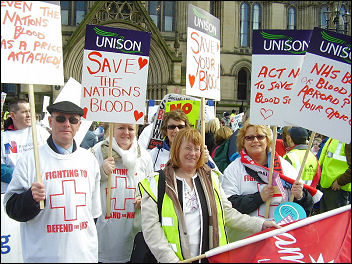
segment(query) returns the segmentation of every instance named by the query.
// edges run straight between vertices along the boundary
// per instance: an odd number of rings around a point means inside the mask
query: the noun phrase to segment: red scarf
[[[268,168],[256,163],[246,152],[245,150],[242,150],[240,154],[241,154],[241,161],[243,165],[255,171],[258,175],[264,182],[268,183],[269,169]],[[274,168],[273,172],[272,179],[273,186],[278,186],[282,194],[285,194],[282,184],[280,180],[281,179],[291,184],[295,183],[295,179],[293,179],[284,175],[283,172],[279,156],[275,151],[274,164]],[[322,192],[308,185],[303,184],[303,188],[304,188],[312,195],[314,203],[318,202],[322,196]],[[269,156],[267,160],[270,160]]]

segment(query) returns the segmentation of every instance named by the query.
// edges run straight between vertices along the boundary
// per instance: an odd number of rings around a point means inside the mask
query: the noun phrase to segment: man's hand
[[[337,191],[341,189],[341,187],[337,182],[337,180],[335,180],[332,185],[331,188],[332,190]]]
[[[31,188],[33,199],[37,202],[41,202],[39,201],[45,200],[45,192],[44,185],[43,183],[35,182],[33,183],[32,184]]]

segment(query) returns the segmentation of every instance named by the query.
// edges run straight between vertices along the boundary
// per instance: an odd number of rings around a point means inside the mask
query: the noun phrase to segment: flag
[[[206,252],[205,255],[211,263],[274,263],[287,263],[291,262],[308,263],[337,263],[346,262],[351,263],[351,205],[347,205],[324,213],[306,218],[286,225],[279,229],[267,230],[246,238],[221,247],[216,248]]]

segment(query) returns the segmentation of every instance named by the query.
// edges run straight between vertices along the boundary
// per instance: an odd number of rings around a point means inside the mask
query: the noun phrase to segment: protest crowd
[[[351,162],[350,115],[351,100],[350,45],[343,34],[326,33],[321,27],[313,30],[290,30],[287,44],[295,40],[309,43],[306,50],[288,54],[287,50],[276,51],[263,48],[265,42],[286,38],[287,31],[253,30],[251,102],[245,105],[216,109],[216,101],[220,101],[220,20],[190,3],[188,15],[189,30],[187,52],[197,63],[187,61],[185,93],[169,93],[153,108],[147,106],[147,84],[151,38],[151,32],[98,25],[85,25],[85,40],[81,83],[71,77],[54,100],[43,108],[43,113],[35,115],[31,83],[28,89],[28,99],[3,100],[1,107],[1,177],[2,225],[1,248],[2,256],[15,251],[18,262],[52,263],[97,263],[256,262],[282,260],[329,262],[351,262]],[[344,57],[345,47],[337,59],[331,54],[323,57],[320,42],[330,41],[349,48],[349,59]],[[61,58],[47,62],[48,72],[55,65],[55,74],[60,77],[49,85],[63,85],[58,65]],[[331,252],[313,256],[312,249],[320,251],[320,236],[326,240],[321,246]],[[322,84],[332,68],[323,68],[328,62],[335,67],[328,81],[342,84]],[[296,256],[281,256],[294,248]],[[204,78],[214,78],[207,80],[206,88],[200,86]],[[204,67],[205,61],[210,61],[206,73]],[[255,251],[246,247],[256,244]],[[315,81],[317,90],[309,87]],[[335,97],[323,93],[333,92]],[[298,244],[302,239],[310,242]],[[59,19],[49,12],[53,19]]]

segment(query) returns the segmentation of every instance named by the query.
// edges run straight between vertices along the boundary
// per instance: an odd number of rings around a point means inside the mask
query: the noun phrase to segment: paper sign
[[[199,118],[200,106],[200,101],[184,100],[180,101],[167,102],[166,105],[165,112],[174,111],[172,110],[181,109],[187,115],[189,122],[193,127],[197,127]]]
[[[163,137],[161,132],[161,128],[163,121],[164,115],[166,111],[166,106],[167,102],[180,101],[188,100],[195,101],[199,101],[200,103],[200,99],[192,97],[186,95],[174,94],[166,94],[163,99],[159,105],[156,113],[156,117],[153,123],[153,129],[152,131],[150,141],[149,139],[148,149],[152,149],[158,145],[160,146],[162,145]],[[200,116],[200,111],[199,114]]]
[[[87,120],[136,124],[143,124],[146,111],[145,103],[146,97],[150,45],[151,33],[147,32],[92,25],[86,25],[86,31],[85,46],[83,59],[82,78],[82,84],[83,88],[81,98],[81,104],[85,111]]]
[[[293,124],[339,140],[348,143],[351,141],[351,40],[350,36],[344,35],[318,28],[315,28],[306,55],[292,100],[290,110],[284,113],[287,121]]]
[[[230,120],[231,127],[234,132],[239,128],[239,123],[242,122],[243,117],[244,113],[242,113],[244,112],[240,113],[232,117]]]
[[[6,98],[7,93],[3,92],[1,92],[1,118],[2,116],[4,103]]]
[[[64,85],[61,24],[60,5],[60,1],[51,1],[51,3],[39,1],[1,1],[1,83],[8,83],[38,84],[53,85]]]
[[[47,112],[47,106],[49,106],[50,102],[50,97],[48,96],[44,96],[43,99],[42,112]]]
[[[187,45],[187,58],[186,81],[186,94],[189,95],[213,99],[220,101],[220,23],[219,19],[199,8],[189,3],[188,12]]]
[[[253,45],[251,87],[250,120],[251,124],[258,124],[284,126],[287,125],[283,116],[282,112],[289,109],[296,83],[304,57],[308,47],[310,36],[312,31],[308,30],[253,30]]]

